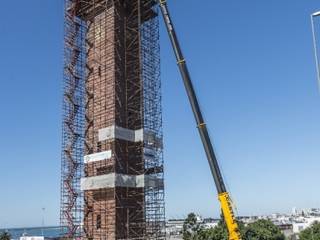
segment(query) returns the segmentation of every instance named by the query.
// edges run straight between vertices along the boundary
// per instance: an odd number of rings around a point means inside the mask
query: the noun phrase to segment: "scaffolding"
[[[65,0],[65,43],[63,117],[63,128],[61,182],[61,203],[60,222],[62,229],[67,230],[66,238],[97,239],[165,239],[165,222],[162,125],[158,11],[156,0]]]
[[[86,63],[86,47],[85,43],[86,33],[86,23],[79,18],[76,17],[75,4],[73,1],[65,1],[65,37],[64,60],[64,72],[63,76],[64,80],[63,99],[63,127],[61,177],[61,200],[60,221],[62,229],[67,228],[67,237],[71,237],[81,236],[81,228],[83,209],[83,193],[80,189],[80,180],[83,174],[83,155],[85,130],[85,109],[86,89],[85,85],[86,73],[85,67]]]

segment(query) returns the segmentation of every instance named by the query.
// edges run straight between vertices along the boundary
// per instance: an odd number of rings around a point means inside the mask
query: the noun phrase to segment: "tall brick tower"
[[[65,0],[65,50],[63,138],[61,196],[61,226],[70,238],[80,237],[85,239],[165,239],[164,222],[164,200],[161,104],[159,60],[159,30],[156,0]]]

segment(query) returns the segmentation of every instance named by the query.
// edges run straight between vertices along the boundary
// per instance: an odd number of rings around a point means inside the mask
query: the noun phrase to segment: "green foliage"
[[[299,239],[302,240],[320,240],[320,224],[319,222],[315,222],[308,228],[302,231],[299,235]]]
[[[228,234],[227,229],[223,222],[219,222],[219,223],[216,227],[209,229],[201,229],[198,234],[198,239],[201,240],[228,240]]]
[[[201,229],[200,227],[200,223],[197,222],[197,218],[195,214],[194,213],[190,213],[185,220],[183,226],[183,239],[186,240],[191,240],[198,239],[198,234]]]
[[[203,229],[197,221],[196,216],[194,213],[188,215],[188,217],[185,221],[183,231],[183,239],[186,240],[228,240],[228,233],[227,228],[225,223],[222,219],[215,228],[207,229]],[[242,240],[284,240],[285,236],[281,233],[280,229],[276,226],[270,221],[266,220],[259,220],[246,226],[245,227],[243,223],[239,222],[238,223],[240,229]],[[319,228],[319,234],[320,232],[320,226]],[[316,240],[320,240],[320,239],[314,239]],[[306,240],[305,238],[301,240]]]
[[[228,240],[228,233],[226,225],[224,221],[225,220],[220,220],[217,226],[213,228],[209,229],[201,229],[198,233],[198,239],[201,240]],[[242,222],[238,222],[238,225],[240,229],[241,235],[243,235],[244,231],[245,228],[243,223]]]
[[[271,222],[272,221],[266,220],[259,220],[255,222],[250,224],[246,227],[243,235],[243,239],[250,240],[284,240],[285,236],[281,233],[280,229]]]
[[[10,240],[11,239],[11,235],[7,232],[2,232],[4,233],[0,233],[0,240]]]

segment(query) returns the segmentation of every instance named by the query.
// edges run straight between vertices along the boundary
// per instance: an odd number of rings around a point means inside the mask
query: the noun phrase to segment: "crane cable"
[[[320,91],[320,66],[318,52],[317,40],[315,26],[315,18],[320,16],[320,12],[318,12],[313,14],[312,13],[311,17],[312,33],[313,37],[314,51],[316,63],[317,75],[319,91]]]

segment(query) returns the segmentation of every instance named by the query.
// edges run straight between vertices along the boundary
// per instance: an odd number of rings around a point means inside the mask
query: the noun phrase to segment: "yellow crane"
[[[210,168],[216,187],[218,193],[218,197],[221,204],[221,208],[228,231],[230,240],[240,240],[241,238],[238,225],[236,220],[232,206],[232,202],[226,188],[218,163],[211,141],[197,98],[191,79],[190,75],[188,70],[187,63],[184,57],[173,25],[169,12],[166,0],[158,0],[160,5],[161,12],[166,26],[173,49],[176,57],[177,62],[184,84],[195,119],[200,136],[209,164]]]

